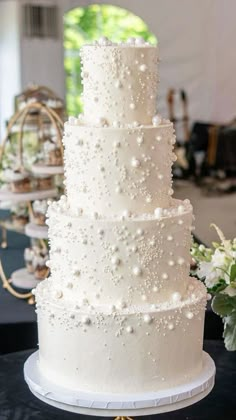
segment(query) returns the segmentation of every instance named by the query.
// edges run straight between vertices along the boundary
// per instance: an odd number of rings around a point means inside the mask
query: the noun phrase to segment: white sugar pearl
[[[162,276],[162,277],[164,280],[168,279],[168,274],[167,273],[163,273]]]
[[[160,142],[162,138],[159,134],[158,136],[157,134],[156,139],[159,143]]]
[[[167,238],[168,241],[173,241],[173,236],[172,235],[168,235]]]
[[[114,245],[111,247],[112,252],[117,252],[118,250],[118,246]]]
[[[178,257],[178,264],[182,266],[182,264],[183,266],[185,262],[184,258],[180,257],[179,259]]]
[[[154,213],[156,217],[157,219],[158,217],[158,219],[162,217],[163,209],[158,207],[158,208],[155,209]]]
[[[144,140],[143,137],[139,136],[137,138],[137,142],[138,144],[142,144]]]
[[[168,325],[168,329],[171,330],[175,329],[174,328],[174,324],[173,323],[169,323]]]
[[[179,225],[182,225],[183,224],[183,220],[181,218],[178,222]]]
[[[192,319],[194,315],[193,313],[189,311],[189,312],[186,313],[186,317],[189,319]]]
[[[154,291],[152,292],[157,292],[158,290],[157,286],[154,286],[152,290]]]
[[[90,325],[91,324],[91,320],[88,316],[84,316],[82,319],[82,323],[86,325]]]
[[[131,326],[127,326],[126,328],[126,332],[129,333],[133,333],[133,328]]]
[[[135,40],[135,44],[137,45],[141,45],[145,44],[145,40],[141,37],[136,37]]]
[[[112,260],[111,261],[113,265],[118,266],[119,265],[121,261],[120,260],[117,256],[112,257]]]
[[[173,302],[180,302],[182,298],[181,294],[178,292],[174,292],[171,297]]]
[[[59,299],[63,297],[63,292],[60,290],[56,290],[54,293],[54,297],[57,299]]]
[[[129,109],[133,109],[131,110],[135,109],[135,104],[134,103],[130,103],[129,107],[131,108]]]
[[[46,261],[45,265],[50,268],[51,264],[50,260]]]
[[[101,45],[109,45],[110,43],[110,42],[107,37],[103,36],[98,39],[98,44]]]
[[[127,304],[123,301],[119,301],[116,306],[117,308],[122,309],[126,308]]]
[[[157,126],[161,124],[162,120],[162,119],[160,115],[156,115],[152,118],[152,122],[154,126]]]
[[[212,297],[211,294],[208,293],[207,296],[207,300],[210,301]]]
[[[128,218],[131,217],[131,212],[128,210],[124,210],[122,214],[124,218]]]
[[[139,228],[138,228],[136,232],[138,236],[142,236],[144,232],[143,229]]]
[[[134,157],[133,157],[131,161],[131,166],[137,168],[141,166],[141,164],[140,160]]]
[[[169,266],[174,266],[175,264],[173,260],[169,260],[168,263]]]
[[[139,68],[141,72],[145,72],[147,70],[147,66],[145,64],[141,64],[139,67]]]
[[[178,213],[181,214],[184,212],[184,206],[183,205],[179,205],[178,208]]]
[[[74,125],[76,123],[77,119],[73,116],[69,116],[69,120],[68,118],[69,124]]]
[[[142,274],[142,270],[139,266],[135,266],[134,268],[133,266],[132,273],[136,276],[140,276]]]
[[[118,185],[115,189],[115,192],[119,194],[122,192],[122,188],[119,186]]]
[[[101,117],[97,119],[97,125],[103,127],[108,125],[107,122],[108,121],[104,118]]]
[[[78,120],[81,121],[83,121],[84,117],[84,114],[82,113],[81,112],[78,116]],[[88,77],[88,73],[87,72],[84,76],[84,77]]]
[[[162,180],[164,176],[162,175],[164,174],[158,174],[158,179],[161,180]]]
[[[175,302],[180,302],[181,300],[181,294],[178,292],[174,292],[172,295],[172,301]]]
[[[152,322],[152,318],[149,314],[145,314],[143,318],[143,319],[145,323],[150,324]]]
[[[127,44],[134,45],[135,43],[135,38],[133,37],[129,37],[126,42]]]
[[[118,88],[122,88],[122,84],[120,80],[117,80],[115,83],[115,87]]]

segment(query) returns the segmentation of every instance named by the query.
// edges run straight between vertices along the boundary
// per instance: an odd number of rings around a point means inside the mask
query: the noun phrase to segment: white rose
[[[213,266],[212,262],[209,262],[203,261],[199,263],[199,267],[197,273],[198,277],[201,278],[205,277],[205,283],[208,288],[211,288],[215,286],[218,282],[219,277],[219,273],[217,271]]]
[[[225,267],[226,263],[227,263],[226,258],[226,254],[218,249],[217,248],[212,256],[212,260],[211,261],[214,267],[218,267],[222,268]]]

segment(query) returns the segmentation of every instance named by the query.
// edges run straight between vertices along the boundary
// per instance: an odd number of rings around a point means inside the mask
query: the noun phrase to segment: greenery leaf
[[[231,297],[226,294],[219,294],[215,296],[214,297],[212,303],[212,308],[214,312],[222,317],[224,317],[232,314],[236,309],[236,296],[232,297]]]
[[[236,280],[236,264],[234,264],[231,266],[230,275],[230,281],[232,282]]]
[[[235,310],[232,314],[224,318],[224,331],[223,335],[226,349],[229,351],[236,351],[236,312]]]
[[[224,279],[219,279],[219,281],[216,285],[211,288],[208,289],[209,293],[216,294],[224,290],[227,286],[227,284]]]

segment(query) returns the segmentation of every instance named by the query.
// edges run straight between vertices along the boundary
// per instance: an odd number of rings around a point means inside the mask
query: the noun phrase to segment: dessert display
[[[63,160],[62,156],[61,149],[55,142],[51,141],[46,141],[44,144],[44,149],[46,156],[46,163],[49,165],[55,166],[59,166],[63,165]]]
[[[171,167],[176,158],[173,152],[175,137],[172,123],[156,113],[159,49],[138,38],[117,44],[103,38],[93,44],[84,46],[81,51],[82,65],[84,113],[77,118],[71,117],[66,124],[63,138],[66,194],[48,207],[48,219],[50,246],[50,276],[38,285],[35,291],[37,306],[39,337],[39,368],[43,375],[52,383],[74,390],[115,394],[153,392],[184,384],[198,376],[203,367],[203,353],[202,349],[206,290],[201,282],[189,277],[192,216],[192,207],[189,200],[180,201],[173,198]]]
[[[29,273],[34,273],[33,261],[34,255],[34,250],[31,248],[25,248],[24,253],[24,257],[26,268]]]
[[[37,280],[44,280],[47,276],[49,272],[49,270],[46,264],[46,263],[48,259],[48,252],[47,250],[35,245],[29,248],[26,248],[24,252],[24,256],[26,267],[28,272],[34,275]]]
[[[20,203],[11,207],[11,218],[13,222],[13,223],[16,227],[20,226],[19,227],[25,226],[29,221],[28,207],[27,205],[23,203]]]
[[[49,272],[49,269],[46,263],[47,263],[48,259],[48,255],[47,251],[46,251],[41,250],[34,254],[32,265],[33,264],[34,271],[34,275],[36,279],[40,280],[44,280],[47,276]]]
[[[32,205],[33,213],[33,220],[37,225],[41,225],[41,226],[45,225],[46,215],[47,209],[48,207],[47,200],[35,200]]]
[[[39,190],[46,190],[50,189],[54,187],[54,184],[52,176],[42,174],[38,174],[37,177],[35,175],[34,180],[35,188]]]
[[[31,190],[31,182],[30,175],[27,171],[21,170],[23,171],[11,169],[6,169],[5,172],[4,177],[7,182],[9,182],[10,186],[10,190],[14,193],[23,193],[30,192]]]

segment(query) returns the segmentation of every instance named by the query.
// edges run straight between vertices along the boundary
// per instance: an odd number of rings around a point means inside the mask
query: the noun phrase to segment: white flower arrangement
[[[213,296],[212,303],[212,308],[214,312],[222,317],[224,324],[224,331],[223,336],[227,350],[236,351],[236,237],[232,240],[226,240],[222,231],[217,226],[213,224],[213,226],[216,230],[220,239],[220,243],[214,242],[212,244],[212,248],[208,248],[203,245],[193,244],[191,251],[192,257],[196,266],[194,270],[193,274],[203,281],[207,288],[209,293]]]

